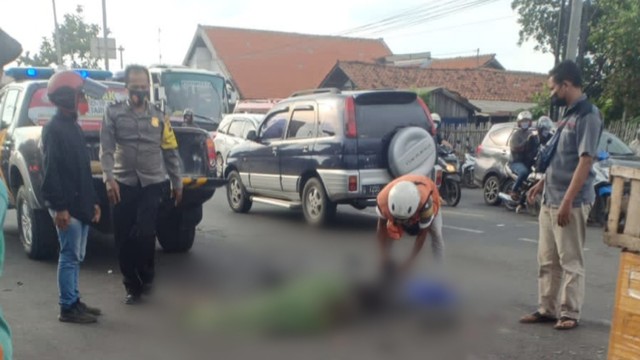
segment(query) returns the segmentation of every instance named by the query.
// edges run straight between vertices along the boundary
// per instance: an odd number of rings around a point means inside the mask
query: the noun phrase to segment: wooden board
[[[640,359],[640,254],[623,251],[621,255],[617,284],[613,320],[610,335],[608,355],[608,360],[635,360]]]
[[[614,246],[633,251],[640,251],[640,169],[618,166],[612,166],[611,170],[612,184],[612,193],[610,199],[609,216],[603,238],[605,243],[610,246]],[[625,195],[625,187],[629,184],[629,192]]]

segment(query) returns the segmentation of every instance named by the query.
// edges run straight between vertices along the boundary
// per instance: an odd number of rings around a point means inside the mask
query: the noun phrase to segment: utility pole
[[[571,12],[569,28],[568,35],[567,48],[566,59],[576,61],[578,50],[578,44],[581,31],[581,22],[582,16],[583,0],[571,0]]]
[[[55,44],[57,56],[58,67],[64,66],[63,65],[62,52],[61,45],[59,29],[57,18],[56,5],[55,0],[52,0],[53,8],[54,23],[55,29],[54,34],[55,32]]]
[[[103,21],[104,47],[104,56],[105,70],[109,70],[109,62],[108,41],[107,43],[108,35],[107,23],[106,6],[106,0],[102,0]]]
[[[117,50],[119,51],[120,55],[120,65],[121,69],[125,68],[123,66],[123,51],[125,50],[121,44]]]

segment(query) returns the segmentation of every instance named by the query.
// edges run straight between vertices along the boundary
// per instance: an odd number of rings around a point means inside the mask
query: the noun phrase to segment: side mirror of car
[[[250,130],[247,134],[247,140],[252,141],[257,141],[258,139],[258,138],[257,134],[255,130]]]

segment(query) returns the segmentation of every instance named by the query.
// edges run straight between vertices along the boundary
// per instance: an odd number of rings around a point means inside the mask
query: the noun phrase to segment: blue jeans
[[[80,294],[78,288],[80,263],[84,260],[89,229],[89,225],[85,224],[74,218],[71,218],[71,222],[65,231],[57,229],[60,245],[60,249],[57,274],[59,291],[59,303],[62,309],[70,309],[80,298]]]
[[[530,174],[530,168],[523,163],[520,162],[510,163],[510,168],[516,175],[517,173],[517,178],[512,189],[514,192],[518,192],[523,183],[527,179]]]

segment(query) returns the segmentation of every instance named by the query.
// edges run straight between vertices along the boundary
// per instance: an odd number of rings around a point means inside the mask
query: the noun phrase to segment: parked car
[[[265,114],[280,100],[278,99],[267,99],[263,100],[241,100],[237,101],[233,110],[233,113],[239,114],[240,113]]]
[[[213,137],[216,150],[216,157],[218,173],[222,177],[224,173],[224,168],[229,151],[234,147],[246,140],[246,137],[249,131],[256,131],[264,117],[262,114],[230,114],[225,116],[219,125],[217,131]]]
[[[435,128],[426,104],[412,91],[372,91],[342,92],[336,89],[320,89],[295,94],[274,106],[258,129],[247,134],[249,141],[238,145],[228,155],[225,175],[228,179],[227,194],[230,207],[237,212],[244,213],[249,211],[254,201],[294,209],[302,208],[307,222],[316,225],[323,224],[335,216],[337,204],[349,204],[359,209],[374,205],[379,191],[396,176],[409,173],[432,174],[437,156],[434,138]]]
[[[477,185],[483,189],[484,197],[485,202],[490,205],[498,205],[501,201],[499,195],[501,191],[507,191],[507,187],[512,183],[511,178],[506,174],[505,167],[508,163],[510,158],[510,150],[508,143],[510,137],[515,128],[514,123],[504,123],[493,125],[486,134],[481,144],[477,149],[477,154],[474,179]],[[608,131],[604,131],[600,140],[598,147],[598,152],[603,151],[607,151],[610,155],[610,164],[616,164],[627,166],[638,167],[640,164],[640,160],[624,142]],[[532,134],[536,134],[535,130],[532,130]]]
[[[19,238],[27,255],[34,259],[45,259],[56,255],[58,243],[56,231],[51,217],[45,207],[41,189],[43,175],[41,133],[43,125],[51,119],[57,108],[47,99],[47,79],[56,72],[50,68],[13,68],[6,71],[15,81],[0,89],[0,176],[10,193],[11,207],[16,208]],[[213,196],[216,188],[224,186],[225,181],[216,177],[214,146],[207,132],[202,129],[174,127],[184,170],[183,180],[184,186],[183,202],[180,207],[173,206],[168,185],[158,215],[158,241],[165,251],[178,252],[188,251],[193,245],[196,227],[202,219],[202,205]],[[102,81],[109,89],[102,99],[89,99],[89,112],[79,117],[78,121],[84,133],[89,150],[95,187],[101,202],[102,216],[100,223],[94,227],[107,233],[112,231],[111,213],[102,176],[99,154],[100,143],[99,134],[105,107],[110,103],[127,99],[127,91],[123,83]],[[92,70],[77,70],[81,75],[100,80],[108,72]]]

